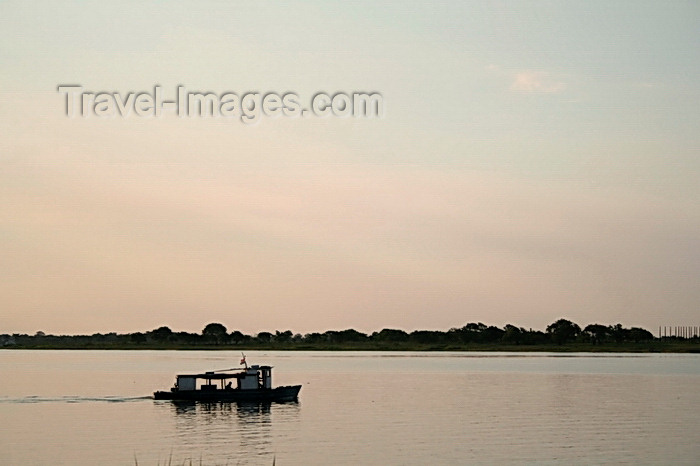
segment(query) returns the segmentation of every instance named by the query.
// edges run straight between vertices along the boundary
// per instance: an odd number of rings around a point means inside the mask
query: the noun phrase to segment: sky
[[[472,322],[540,329],[562,317],[577,322],[641,326],[655,333],[661,325],[700,324],[700,4],[694,1],[540,1],[372,2],[42,2],[0,2],[0,333],[66,334],[146,331],[165,325],[176,331],[198,332],[211,321],[248,333],[289,329],[301,333],[352,328],[368,333],[386,328],[445,330]],[[315,93],[375,92],[383,96],[381,118],[300,117],[260,118],[254,125],[223,117],[67,117],[59,85],[79,85],[87,92],[150,92],[158,84],[169,99],[180,85],[194,92],[295,92],[305,105]]]

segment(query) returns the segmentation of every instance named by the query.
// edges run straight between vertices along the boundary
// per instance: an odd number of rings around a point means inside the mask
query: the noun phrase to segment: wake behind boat
[[[301,385],[272,387],[271,366],[247,365],[244,357],[241,362],[246,368],[238,369],[229,369],[222,371],[214,371],[197,374],[177,374],[175,385],[168,391],[154,391],[154,400],[201,401],[213,402],[222,401],[236,402],[241,401],[273,401],[280,402],[297,400]]]

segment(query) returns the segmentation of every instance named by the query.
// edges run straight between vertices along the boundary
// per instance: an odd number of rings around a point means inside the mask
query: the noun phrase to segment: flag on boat
[[[245,354],[240,361],[240,363],[241,365],[246,364],[246,359]]]

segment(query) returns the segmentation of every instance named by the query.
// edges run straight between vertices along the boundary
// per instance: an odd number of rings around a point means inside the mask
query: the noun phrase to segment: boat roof
[[[195,378],[213,380],[219,380],[245,377],[246,373],[246,368],[239,368],[241,369],[228,369],[224,371],[213,371],[196,374],[178,374],[177,378]],[[256,370],[261,369],[272,369],[273,366],[259,366],[255,365],[248,368]],[[239,371],[237,372],[224,372],[227,371],[233,371],[231,370]]]

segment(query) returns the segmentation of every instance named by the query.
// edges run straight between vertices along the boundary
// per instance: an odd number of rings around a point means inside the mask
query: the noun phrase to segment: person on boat
[[[226,386],[226,390],[232,390],[232,383],[230,380]]]

